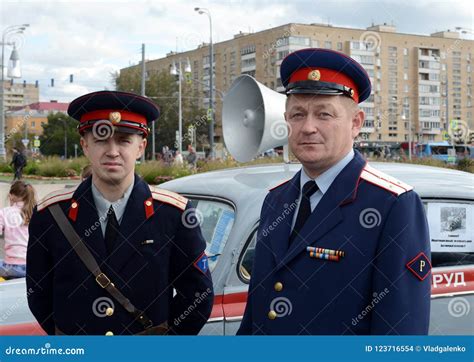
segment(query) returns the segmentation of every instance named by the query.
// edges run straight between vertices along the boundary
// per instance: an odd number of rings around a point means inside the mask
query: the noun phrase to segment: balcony
[[[435,135],[441,134],[441,129],[437,128],[422,128],[421,131],[422,134]]]

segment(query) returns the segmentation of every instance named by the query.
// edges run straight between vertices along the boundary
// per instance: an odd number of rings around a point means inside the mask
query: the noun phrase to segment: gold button
[[[148,202],[147,200],[145,204],[147,205],[145,206],[151,206],[152,204],[152,202],[148,200]]]
[[[106,315],[110,317],[111,316],[113,315],[114,311],[114,309],[110,307],[109,306],[106,310]]]
[[[268,314],[268,318],[271,320],[273,320],[277,317],[277,313],[275,311],[271,310]]]
[[[105,334],[105,336],[112,336],[115,334],[111,331],[107,331]]]
[[[71,207],[74,208],[72,209],[77,208],[77,206],[78,206],[76,202],[73,202],[71,205]]]
[[[274,286],[274,290],[278,292],[282,291],[283,287],[283,284],[280,282],[276,282]]]

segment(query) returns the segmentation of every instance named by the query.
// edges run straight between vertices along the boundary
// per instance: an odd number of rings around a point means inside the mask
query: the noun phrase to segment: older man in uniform
[[[147,99],[130,93],[103,91],[85,95],[73,101],[68,108],[69,115],[78,120],[82,147],[91,164],[92,174],[74,190],[61,190],[49,195],[38,204],[30,223],[30,237],[27,256],[27,286],[32,292],[27,295],[30,309],[46,333],[74,335],[78,334],[99,335],[130,334],[197,334],[206,322],[211,311],[213,302],[213,287],[205,253],[206,244],[199,227],[188,227],[183,217],[192,218],[194,213],[187,199],[175,193],[150,186],[134,173],[135,161],[144,153],[149,124],[159,117],[159,108]]]
[[[370,80],[364,69],[354,60],[341,53],[325,49],[303,49],[286,56],[281,65],[281,80],[286,89],[287,99],[285,116],[289,129],[289,145],[303,167],[292,179],[270,190],[263,205],[246,310],[238,334],[332,334],[424,334],[428,332],[430,304],[430,252],[428,228],[422,202],[411,187],[369,166],[359,152],[353,150],[353,142],[363,125],[364,115],[357,104],[367,99],[371,92]],[[290,217],[281,219],[287,209],[294,210]],[[275,229],[275,220],[280,221]]]

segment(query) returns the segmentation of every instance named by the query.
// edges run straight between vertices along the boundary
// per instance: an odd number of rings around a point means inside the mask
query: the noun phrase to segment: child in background
[[[32,186],[22,181],[15,181],[11,186],[9,194],[9,200],[10,206],[0,209],[0,233],[3,233],[5,244],[5,259],[0,261],[0,277],[7,278],[16,278],[25,277],[26,273],[26,257],[28,238],[28,226],[34,207],[36,203],[34,190]]]

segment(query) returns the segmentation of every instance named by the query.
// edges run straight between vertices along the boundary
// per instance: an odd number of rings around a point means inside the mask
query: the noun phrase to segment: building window
[[[309,46],[310,44],[310,38],[304,37],[294,37],[294,36],[289,38],[289,44],[292,45],[305,46]]]
[[[342,42],[337,42],[337,49],[338,51],[342,51],[343,50],[343,46]]]
[[[278,47],[287,46],[289,43],[289,38],[287,37],[281,37],[283,38],[278,38],[275,43],[276,46]]]
[[[325,41],[324,43],[324,47],[327,49],[331,49],[332,47],[332,42],[330,41]]]
[[[255,66],[256,62],[256,59],[252,57],[253,58],[247,59],[243,59],[241,63],[241,67],[243,68],[248,67]]]
[[[277,60],[281,60],[286,57],[289,53],[289,51],[287,50],[283,51],[279,51],[277,54]]]
[[[254,53],[256,52],[256,46],[254,45],[249,45],[242,48],[241,47],[240,54],[243,55]]]

